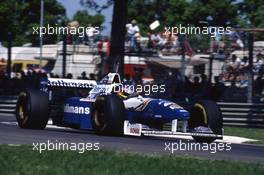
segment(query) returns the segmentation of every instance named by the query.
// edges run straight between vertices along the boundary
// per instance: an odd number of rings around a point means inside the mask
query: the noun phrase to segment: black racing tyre
[[[94,129],[97,134],[108,135],[119,135],[123,134],[123,130],[125,115],[125,108],[122,99],[117,96],[113,94],[111,95],[103,96],[99,96],[95,101],[92,113],[92,125]]]
[[[193,130],[198,127],[203,127],[208,128],[214,133],[212,134],[222,135],[223,121],[221,112],[215,101],[204,100],[199,102],[195,103],[191,110],[191,116],[188,122],[189,130]],[[198,142],[207,143],[209,143],[213,142],[216,138],[212,137],[205,137],[193,136],[193,139]]]
[[[20,93],[18,99],[16,106],[16,117],[19,127],[27,129],[43,129],[46,127],[49,117],[49,106],[48,95],[44,92],[32,89]]]

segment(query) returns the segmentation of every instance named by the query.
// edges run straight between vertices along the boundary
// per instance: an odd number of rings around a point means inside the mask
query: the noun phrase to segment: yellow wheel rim
[[[202,110],[204,118],[205,125],[206,124],[208,124],[208,120],[206,111],[204,107],[203,106],[203,105],[197,103],[197,104],[194,105],[194,107],[196,107]]]
[[[22,120],[24,119],[24,114],[23,107],[20,103],[19,108],[19,115]]]

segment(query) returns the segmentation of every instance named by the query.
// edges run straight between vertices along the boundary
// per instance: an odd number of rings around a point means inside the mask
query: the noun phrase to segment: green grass
[[[71,151],[46,151],[40,154],[38,151],[32,151],[32,147],[26,146],[13,147],[2,145],[0,148],[0,175],[12,174],[27,175],[44,174],[48,175],[67,174],[83,174],[90,175],[94,174],[105,175],[119,175],[117,174],[128,175],[132,174],[141,175],[149,174],[154,175],[161,175],[165,174],[172,175],[182,174],[187,175],[230,175],[234,174],[245,175],[264,175],[264,165],[262,164],[245,163],[228,161],[217,161],[193,158],[184,156],[179,157],[173,156],[144,155],[132,154],[103,150],[88,152],[81,154]]]
[[[264,144],[264,129],[247,128],[237,127],[224,127],[224,134],[227,135],[237,136],[244,137],[252,139],[260,140],[256,142],[252,142],[250,143],[260,144]]]

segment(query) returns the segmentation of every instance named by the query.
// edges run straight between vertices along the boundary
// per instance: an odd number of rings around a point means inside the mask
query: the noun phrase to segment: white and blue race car
[[[119,74],[115,73],[110,73],[98,83],[91,80],[77,80],[48,78],[41,81],[39,90],[34,89],[30,89],[20,93],[16,108],[16,116],[18,124],[21,128],[32,129],[44,129],[49,119],[51,119],[54,125],[95,131],[98,134],[106,135],[159,136],[189,135],[199,142],[211,142],[217,139],[221,139],[223,134],[223,125],[221,113],[215,102],[206,100],[199,101],[191,105],[191,107],[185,109],[177,104],[166,100],[144,97],[138,94],[124,94],[124,92],[117,93],[112,90],[117,86],[122,85]],[[89,91],[86,97],[82,97],[85,91]],[[166,130],[164,126],[169,126],[169,129]]]

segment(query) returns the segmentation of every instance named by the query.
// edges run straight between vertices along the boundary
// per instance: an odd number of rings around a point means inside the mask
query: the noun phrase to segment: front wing
[[[164,131],[152,129],[142,124],[136,123],[131,124],[128,120],[124,121],[124,135],[137,136],[142,136],[140,135],[149,136],[159,136],[163,137],[170,136],[189,136],[208,137],[206,138],[210,137],[218,139],[223,139],[223,135],[218,135],[211,132],[187,132],[187,121],[183,121],[183,123],[181,131],[177,131],[177,121],[176,119],[172,121],[171,130],[172,131]]]

